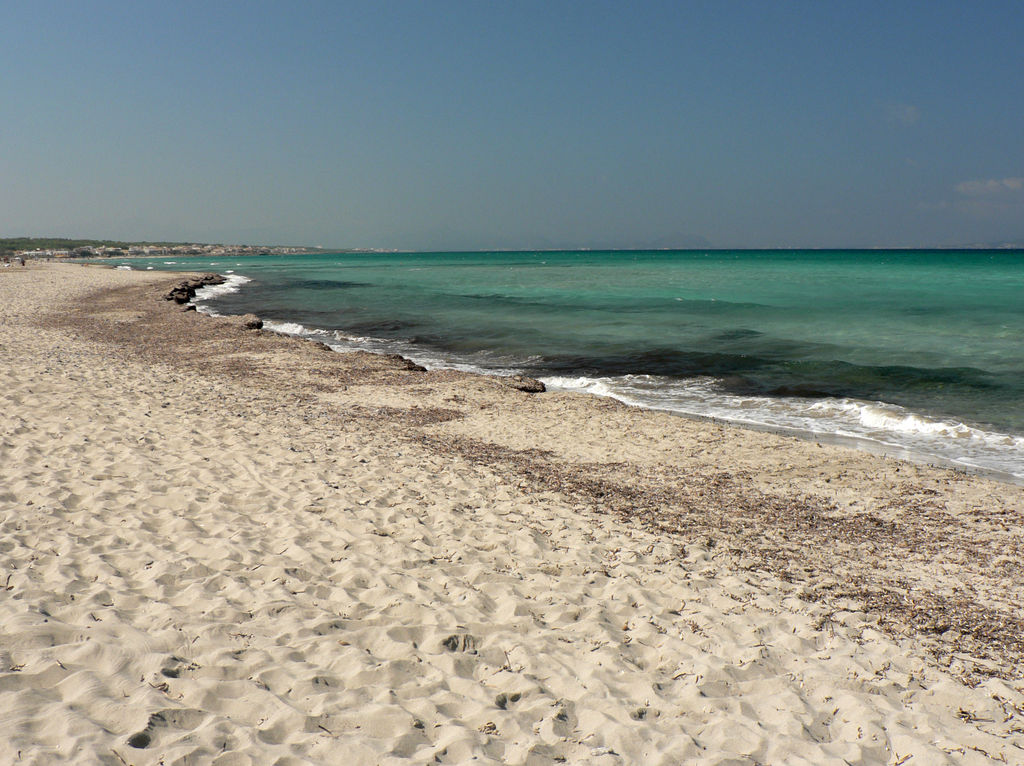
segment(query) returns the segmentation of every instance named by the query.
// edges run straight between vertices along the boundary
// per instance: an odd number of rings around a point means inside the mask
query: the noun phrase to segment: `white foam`
[[[300,323],[290,322],[281,322],[265,321],[263,326],[267,329],[284,334],[300,336],[316,336],[327,335],[326,331],[314,328],[308,328]]]
[[[932,418],[912,412],[900,406],[878,402],[869,403],[849,399],[825,400],[813,406],[826,413],[832,410],[851,414],[867,431],[902,434],[913,436],[936,437],[959,444],[972,443],[997,447],[1007,447],[1021,451],[1024,460],[1024,437],[989,431],[957,421]]]
[[[892,404],[835,398],[815,400],[798,397],[770,397],[734,395],[721,390],[712,377],[677,380],[640,375],[610,377],[556,376],[541,378],[548,386],[610,397],[631,405],[701,417],[707,417],[757,428],[767,428],[824,438],[840,438],[870,451],[985,470],[1024,481],[1024,437],[990,431],[960,422],[929,417]]]
[[[243,285],[252,281],[250,278],[236,274],[226,275],[226,281],[218,285],[211,285],[197,289],[192,304],[196,306],[197,311],[212,316],[223,316],[218,312],[204,303],[209,300],[239,291]]]
[[[119,265],[114,268],[117,270],[132,270],[132,267],[129,265]]]
[[[228,274],[224,283],[216,285],[211,285],[197,289],[194,302],[197,303],[209,300],[239,291],[243,285],[252,281],[250,278],[237,274]]]

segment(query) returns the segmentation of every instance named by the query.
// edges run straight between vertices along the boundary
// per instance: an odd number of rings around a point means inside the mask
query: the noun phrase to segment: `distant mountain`
[[[961,246],[965,249],[1024,249],[1024,238],[1015,241],[1001,242],[975,243]]]

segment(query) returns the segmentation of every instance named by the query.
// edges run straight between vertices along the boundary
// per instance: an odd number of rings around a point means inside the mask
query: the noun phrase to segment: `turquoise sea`
[[[406,253],[351,253],[237,258],[125,259],[120,263],[138,269],[211,270],[230,275],[230,283],[201,295],[201,308],[218,314],[256,312],[278,330],[316,338],[340,350],[358,348],[402,354],[431,367],[449,366],[502,374],[521,371],[554,386],[614,397],[642,406],[843,441],[884,453],[977,468],[1024,482],[1024,251],[872,251],[681,251]]]

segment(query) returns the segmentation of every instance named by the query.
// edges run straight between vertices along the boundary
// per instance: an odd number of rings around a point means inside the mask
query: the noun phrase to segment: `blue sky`
[[[0,236],[42,235],[421,249],[702,246],[767,247],[927,246],[1024,239],[1024,2],[507,2],[61,2],[4,0],[0,70]]]

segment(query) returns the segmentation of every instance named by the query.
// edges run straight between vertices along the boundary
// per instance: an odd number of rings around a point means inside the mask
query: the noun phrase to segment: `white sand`
[[[616,764],[1024,764],[1024,681],[990,678],[971,689],[938,664],[913,635],[898,640],[881,631],[875,614],[799,599],[800,588],[768,572],[737,567],[737,557],[695,540],[657,536],[610,515],[598,515],[559,493],[518,486],[499,470],[395,436],[388,427],[344,415],[345,402],[364,404],[399,394],[359,385],[322,396],[334,409],[288,407],[275,391],[182,366],[149,362],[72,329],[38,328],[36,319],[98,288],[159,281],[168,277],[66,265],[3,270],[0,283],[0,763],[200,764],[573,763]],[[491,440],[514,446],[528,427],[509,415],[506,429],[481,416],[427,428],[434,434],[501,432]],[[567,455],[583,444],[550,422],[548,448]],[[1020,498],[1019,489],[962,479],[982,497]],[[587,459],[609,459],[607,442],[595,436]],[[633,412],[613,407],[613,422]]]

